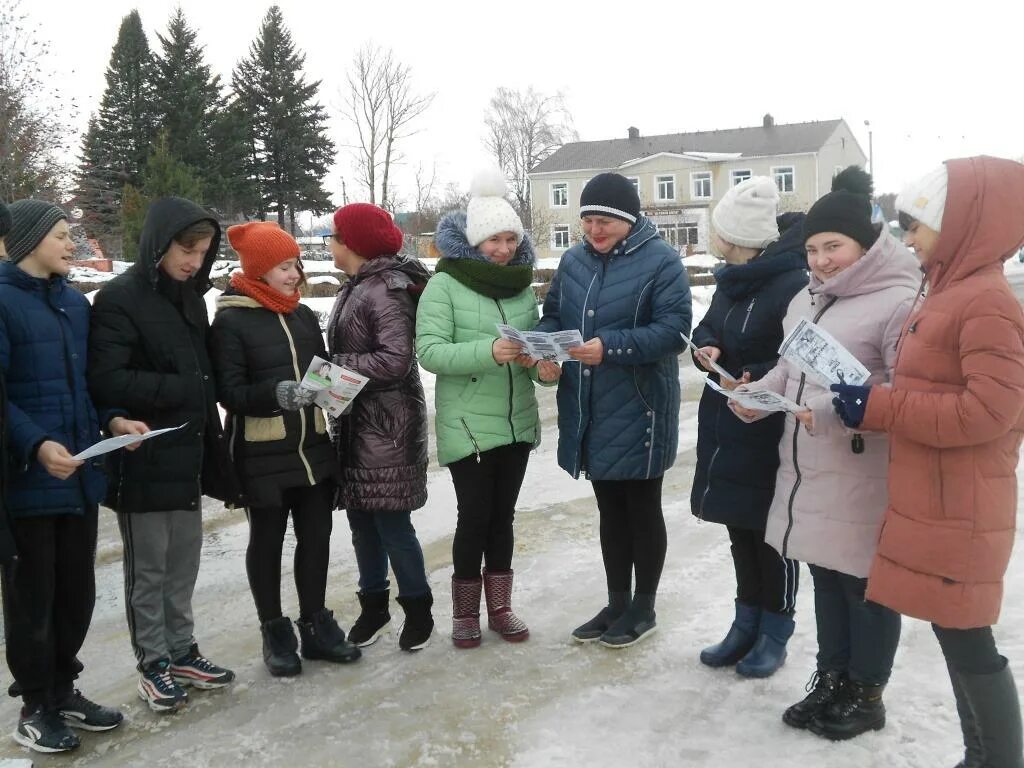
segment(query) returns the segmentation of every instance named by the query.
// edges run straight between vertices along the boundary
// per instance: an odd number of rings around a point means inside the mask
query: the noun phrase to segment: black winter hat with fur
[[[833,178],[832,191],[815,202],[806,215],[803,232],[805,241],[814,235],[824,232],[836,232],[852,238],[866,249],[870,249],[878,238],[881,229],[871,221],[872,210],[871,197],[873,190],[872,177],[858,166],[849,166]]]

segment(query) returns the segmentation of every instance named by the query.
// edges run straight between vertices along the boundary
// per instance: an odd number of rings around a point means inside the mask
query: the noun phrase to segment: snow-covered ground
[[[203,564],[195,597],[196,630],[204,653],[237,671],[239,681],[222,692],[193,692],[189,708],[176,716],[153,715],[135,696],[136,678],[124,620],[119,540],[111,512],[103,511],[97,569],[98,597],[93,626],[81,656],[87,668],[79,683],[89,696],[124,709],[127,723],[111,734],[85,734],[78,753],[57,757],[33,756],[37,766],[363,766],[464,766],[538,768],[573,766],[794,766],[929,768],[954,765],[961,753],[959,728],[941,654],[927,624],[907,619],[887,696],[888,722],[886,729],[837,745],[782,725],[781,710],[801,697],[815,663],[813,596],[807,570],[798,599],[797,626],[785,668],[768,680],[752,681],[699,664],[699,649],[721,638],[731,619],[734,583],[725,528],[696,522],[688,510],[701,375],[684,364],[679,459],[664,481],[669,550],[658,601],[659,632],[638,647],[619,651],[570,643],[568,632],[603,605],[604,590],[595,507],[588,482],[574,481],[557,467],[554,391],[538,390],[545,430],[543,443],[531,459],[517,517],[515,607],[532,629],[529,642],[512,646],[487,631],[480,649],[459,652],[450,644],[450,549],[456,509],[450,479],[431,456],[428,506],[414,514],[435,595],[437,628],[432,645],[416,655],[399,652],[393,636],[366,650],[361,662],[343,667],[308,661],[300,678],[271,679],[262,664],[258,626],[243,569],[247,530],[243,514],[208,505]],[[346,627],[356,617],[356,570],[344,515],[336,516],[327,602]],[[1012,587],[1024,576],[1024,556],[1019,549],[1011,562],[997,640],[1024,680],[1024,593]],[[283,604],[293,618],[297,610],[288,561],[293,550],[287,543]],[[0,709],[0,720],[13,730],[18,705],[10,698]],[[27,754],[10,740],[0,740],[0,760]],[[697,307],[706,307],[711,289],[695,289]],[[425,373],[424,384],[432,401],[433,378]],[[1024,265],[1012,265],[1014,277],[1024,276]],[[10,684],[9,673],[1,670],[0,685]]]

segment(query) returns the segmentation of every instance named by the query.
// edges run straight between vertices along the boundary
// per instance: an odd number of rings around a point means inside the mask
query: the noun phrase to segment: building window
[[[563,182],[559,183],[553,183],[550,185],[551,195],[551,208],[559,208],[568,207],[568,183]]]
[[[712,174],[709,172],[691,172],[692,196],[695,199],[712,199]]]
[[[698,228],[696,224],[684,224],[683,228],[685,232],[685,243],[691,245],[695,246],[699,244]]]
[[[678,223],[658,224],[657,229],[662,238],[668,243],[681,252],[685,250],[688,245],[698,246],[699,242],[698,224],[691,222]]]
[[[795,190],[795,169],[791,166],[777,167],[772,169],[773,177],[780,193],[784,194],[793,193]]]
[[[570,247],[570,228],[567,226],[556,226],[552,228],[552,238],[551,236],[552,249],[559,250],[563,250]]]
[[[730,171],[731,185],[734,186],[752,177],[752,171],[749,169],[739,169]]]
[[[638,177],[627,177],[627,179],[634,187],[637,193],[638,197],[640,196],[640,192],[639,179]]]
[[[675,186],[675,175],[666,175],[664,176],[656,176],[655,181],[656,201],[673,201],[676,199]]]

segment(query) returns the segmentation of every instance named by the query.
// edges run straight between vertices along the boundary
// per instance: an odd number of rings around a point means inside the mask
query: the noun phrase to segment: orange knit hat
[[[246,276],[252,279],[258,279],[282,262],[300,256],[299,246],[295,239],[273,222],[254,221],[229,227],[227,231],[227,237],[231,247],[239,254],[242,270]]]

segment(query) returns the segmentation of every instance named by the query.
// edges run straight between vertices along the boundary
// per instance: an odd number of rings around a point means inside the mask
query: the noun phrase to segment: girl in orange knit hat
[[[250,532],[245,564],[262,631],[264,661],[273,676],[291,676],[302,672],[291,620],[282,613],[280,593],[282,545],[290,514],[296,538],[294,572],[299,602],[298,624],[303,658],[346,663],[360,658],[360,650],[349,642],[325,603],[336,470],[323,412],[313,404],[313,395],[298,384],[314,356],[327,357],[317,318],[311,309],[299,303],[299,287],[305,282],[296,241],[273,222],[252,222],[228,228],[228,241],[239,254],[242,269],[232,275],[230,287],[218,300],[212,331],[212,357],[217,376],[218,399],[227,411],[226,433],[245,494]]]

